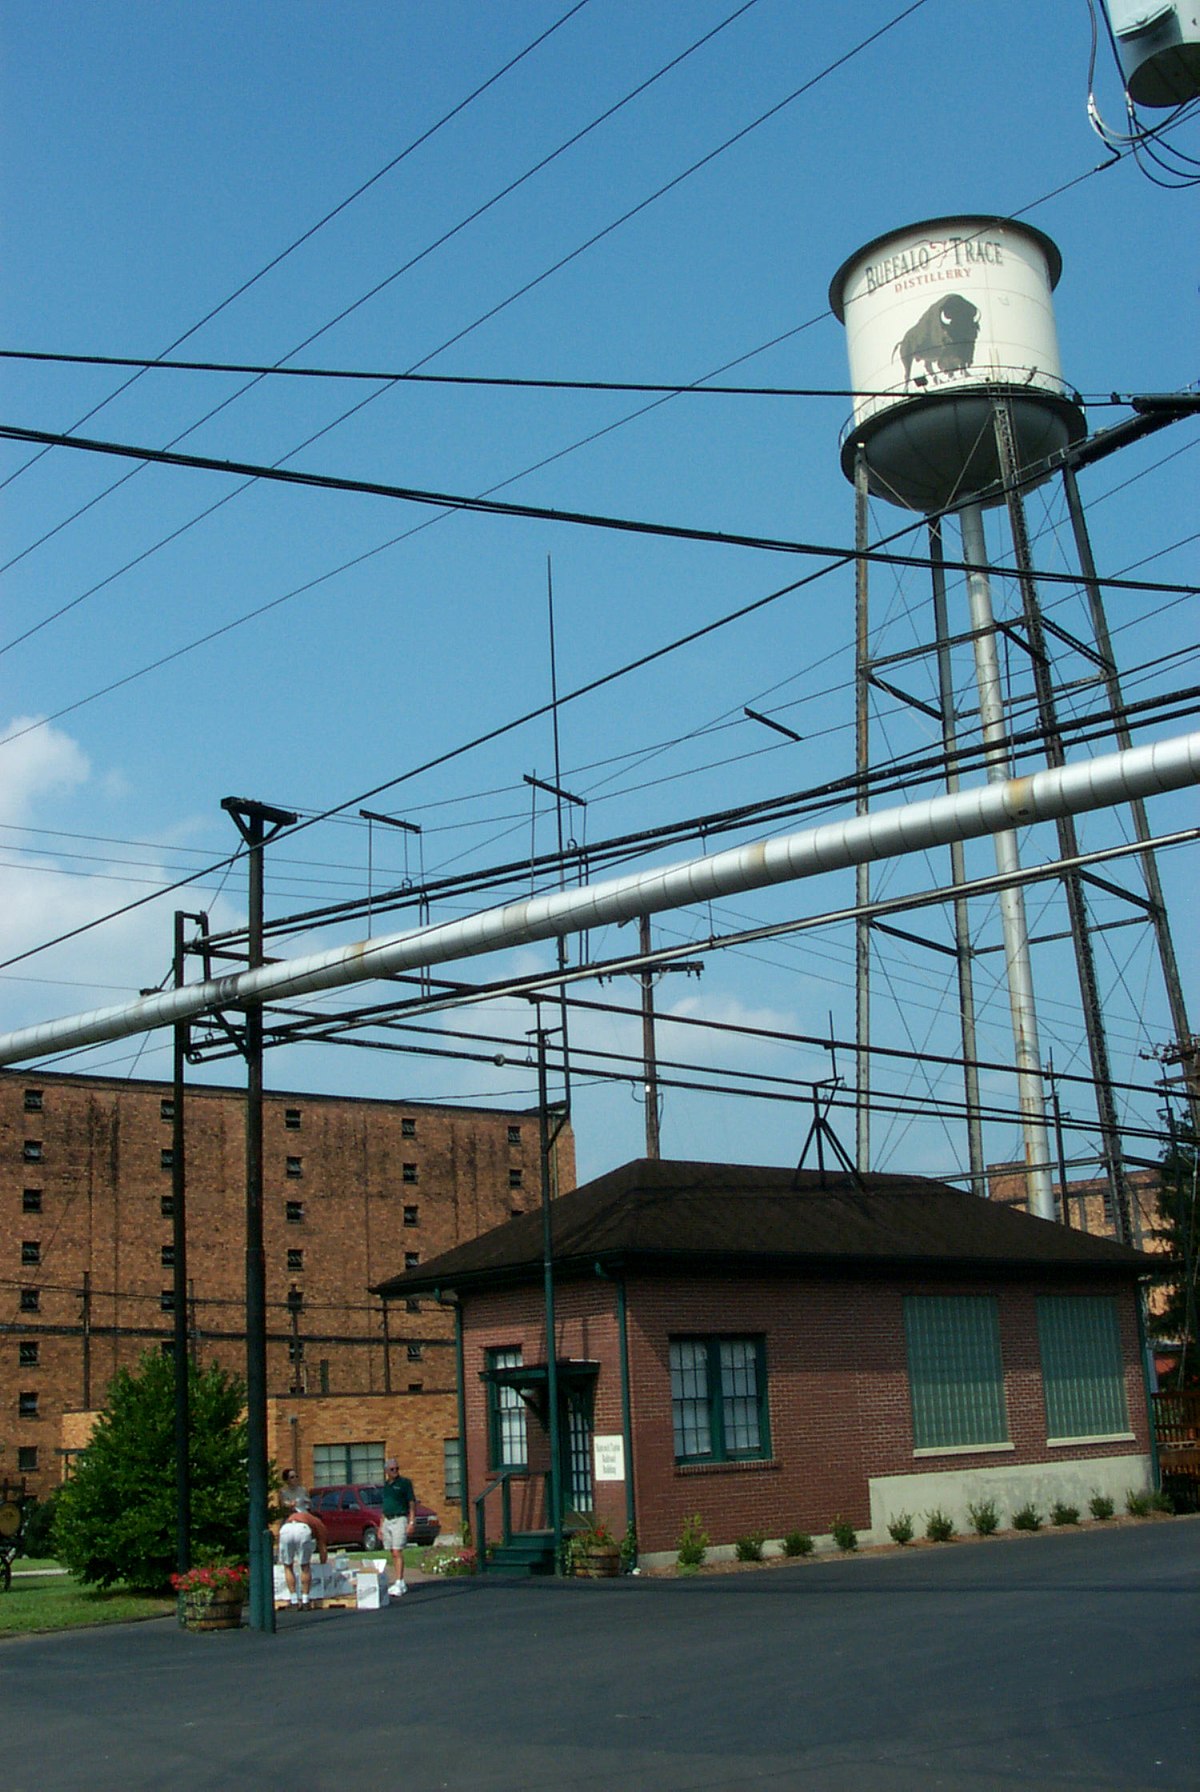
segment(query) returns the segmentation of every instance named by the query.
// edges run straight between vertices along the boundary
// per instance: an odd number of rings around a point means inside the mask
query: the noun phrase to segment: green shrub
[[[628,1525],[620,1546],[620,1557],[621,1569],[623,1573],[631,1573],[638,1565],[638,1546],[636,1529],[632,1523]]]
[[[1131,1489],[1127,1491],[1125,1503],[1127,1513],[1134,1517],[1147,1517],[1151,1509],[1151,1496],[1146,1492]]]
[[[936,1542],[947,1542],[955,1535],[955,1526],[951,1517],[940,1509],[936,1508],[927,1514],[925,1535],[928,1540]]]
[[[734,1545],[736,1559],[743,1562],[762,1561],[765,1532],[757,1531],[737,1538]]]
[[[854,1552],[858,1546],[857,1533],[853,1525],[849,1521],[838,1515],[833,1520],[830,1528],[834,1539],[839,1549],[846,1553]]]
[[[999,1515],[994,1499],[989,1497],[978,1502],[969,1503],[967,1509],[970,1522],[975,1533],[982,1537],[991,1536],[997,1531],[999,1523]]]
[[[685,1516],[678,1544],[678,1562],[681,1567],[695,1569],[705,1560],[710,1540],[709,1536],[704,1528],[700,1513]]]
[[[176,1564],[176,1514],[173,1362],[156,1351],[146,1353],[134,1371],[120,1370],[112,1379],[104,1408],[69,1481],[59,1490],[52,1547],[65,1566],[83,1582],[109,1588],[120,1581],[136,1589],[164,1589]],[[243,1384],[214,1363],[202,1371],[189,1362],[191,1521],[191,1555],[194,1563],[245,1559],[248,1528],[247,1439]]]
[[[1089,1500],[1089,1511],[1093,1519],[1101,1521],[1113,1518],[1115,1508],[1113,1500],[1109,1496],[1098,1493],[1094,1493]]]
[[[1058,1500],[1052,1505],[1050,1514],[1053,1525],[1060,1527],[1065,1526],[1078,1525],[1080,1517],[1080,1511],[1078,1507]]]
[[[812,1553],[814,1546],[814,1539],[809,1533],[799,1530],[795,1530],[786,1534],[783,1540],[783,1552],[785,1556],[790,1558],[805,1557]]]
[[[914,1527],[911,1515],[905,1511],[888,1521],[887,1528],[890,1536],[897,1545],[904,1546],[911,1542],[914,1534]]]
[[[1012,1522],[1013,1528],[1020,1531],[1034,1532],[1040,1529],[1044,1519],[1032,1503],[1028,1503],[1013,1513]]]
[[[1161,1489],[1150,1495],[1149,1502],[1150,1510],[1174,1515],[1176,1508],[1174,1500],[1171,1494],[1165,1490]]]

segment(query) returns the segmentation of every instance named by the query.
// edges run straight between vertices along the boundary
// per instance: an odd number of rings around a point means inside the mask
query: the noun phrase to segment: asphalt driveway
[[[1197,1697],[1200,1519],[803,1564],[741,1575],[590,1583],[431,1581],[385,1612],[286,1614],[274,1639],[250,1633],[185,1634],[168,1621],[7,1642],[0,1647],[4,1779],[9,1792],[158,1788],[303,1787],[306,1792],[356,1792],[393,1783],[405,1790],[620,1788],[675,1792],[762,1787],[850,1792],[934,1792],[941,1788],[1184,1792],[1200,1786],[1200,1701]]]

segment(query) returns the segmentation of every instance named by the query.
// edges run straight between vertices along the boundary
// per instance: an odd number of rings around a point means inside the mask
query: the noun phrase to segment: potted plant
[[[240,1627],[250,1572],[246,1565],[212,1564],[171,1576],[171,1583],[180,1596],[180,1621],[184,1628],[204,1631]]]
[[[570,1537],[565,1550],[571,1575],[586,1578],[603,1578],[616,1577],[620,1571],[622,1547],[603,1520],[593,1519],[585,1529],[574,1532]]]

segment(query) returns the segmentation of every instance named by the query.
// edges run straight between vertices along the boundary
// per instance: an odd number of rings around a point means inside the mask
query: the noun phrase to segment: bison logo
[[[959,294],[950,294],[928,308],[894,347],[893,358],[899,356],[904,369],[905,389],[909,386],[914,361],[923,361],[927,373],[949,373],[963,371],[972,365],[979,328],[979,311],[975,305]]]

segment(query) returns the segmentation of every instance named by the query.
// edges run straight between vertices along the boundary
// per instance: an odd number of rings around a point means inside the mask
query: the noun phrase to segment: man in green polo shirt
[[[391,1552],[394,1568],[394,1578],[389,1590],[389,1598],[397,1599],[407,1592],[403,1552],[410,1524],[415,1520],[415,1492],[411,1480],[400,1475],[398,1461],[390,1457],[385,1464],[385,1477],[382,1496],[383,1530],[384,1545]]]

